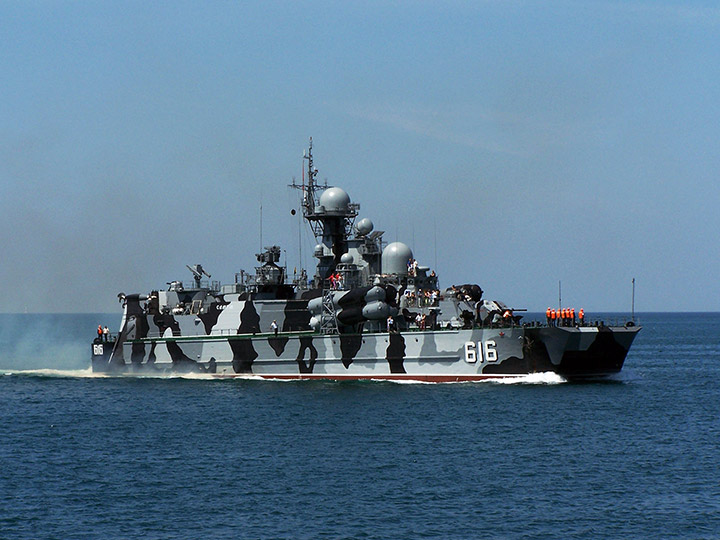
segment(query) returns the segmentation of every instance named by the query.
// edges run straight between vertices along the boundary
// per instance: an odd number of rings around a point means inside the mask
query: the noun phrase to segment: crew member
[[[548,326],[550,326],[551,316],[551,309],[549,306],[546,311],[546,317]]]
[[[102,341],[103,332],[102,327],[103,326],[99,325],[98,324],[97,335],[98,342]]]
[[[551,321],[550,324],[551,326],[555,326],[556,324],[556,311],[555,309],[551,309],[550,312],[550,317]]]
[[[572,307],[570,311],[571,325],[574,326],[575,326],[575,309],[573,308]]]
[[[109,342],[109,330],[107,326],[106,325],[103,329],[103,341],[107,342],[108,340]]]
[[[278,325],[275,319],[271,324],[271,328],[274,333],[275,336],[277,336],[278,332]]]
[[[578,317],[579,319],[579,323],[582,327],[584,324],[584,310],[582,307],[579,311]]]

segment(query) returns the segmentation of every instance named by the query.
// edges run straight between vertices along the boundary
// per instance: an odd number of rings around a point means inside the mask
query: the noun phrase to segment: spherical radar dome
[[[386,246],[382,254],[382,272],[385,274],[393,274],[406,275],[408,270],[407,266],[408,262],[413,256],[412,252],[408,246],[400,242],[395,242]]]
[[[358,234],[364,236],[369,234],[373,230],[374,226],[373,222],[368,218],[364,218],[359,220],[356,227]]]
[[[343,189],[336,187],[331,187],[324,191],[320,197],[319,204],[324,207],[326,212],[335,213],[347,213],[350,202],[350,199],[348,195]]]
[[[344,253],[341,257],[340,261],[344,264],[352,264],[354,261],[354,257],[349,253]]]

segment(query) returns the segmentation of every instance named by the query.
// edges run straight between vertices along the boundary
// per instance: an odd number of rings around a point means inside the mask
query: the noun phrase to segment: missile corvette
[[[479,285],[465,284],[442,288],[436,272],[416,261],[410,248],[401,242],[386,243],[370,219],[358,217],[359,207],[342,188],[318,185],[313,161],[312,138],[306,155],[307,173],[301,184],[292,184],[300,193],[301,214],[317,240],[313,255],[317,262],[312,276],[305,269],[290,276],[280,260],[281,248],[273,244],[257,255],[255,273],[238,272],[229,284],[214,281],[201,265],[187,266],[193,276],[188,282],[175,281],[144,294],[118,294],[123,310],[120,328],[116,335],[100,336],[93,341],[91,359],[93,372],[139,375],[195,372],[220,377],[256,377],[276,379],[380,379],[450,382],[521,376],[532,373],[554,372],[568,379],[605,377],[620,372],[630,347],[640,328],[631,321],[621,325],[589,324],[569,316],[555,320],[524,322],[519,312],[500,301],[485,299]]]

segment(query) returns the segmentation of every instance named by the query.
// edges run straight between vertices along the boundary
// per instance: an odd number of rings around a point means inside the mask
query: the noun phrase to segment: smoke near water
[[[95,338],[98,325],[107,325],[112,333],[117,333],[121,314],[0,314],[0,369],[5,371],[54,370],[59,372],[89,370],[91,358],[91,342]]]

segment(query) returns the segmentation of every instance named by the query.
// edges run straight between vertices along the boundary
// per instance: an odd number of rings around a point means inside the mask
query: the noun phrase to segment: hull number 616
[[[496,342],[493,340],[485,340],[487,341],[470,342],[466,342],[464,347],[465,353],[465,361],[469,363],[474,363],[478,361],[488,363],[493,363],[498,361],[498,356],[496,348]]]

